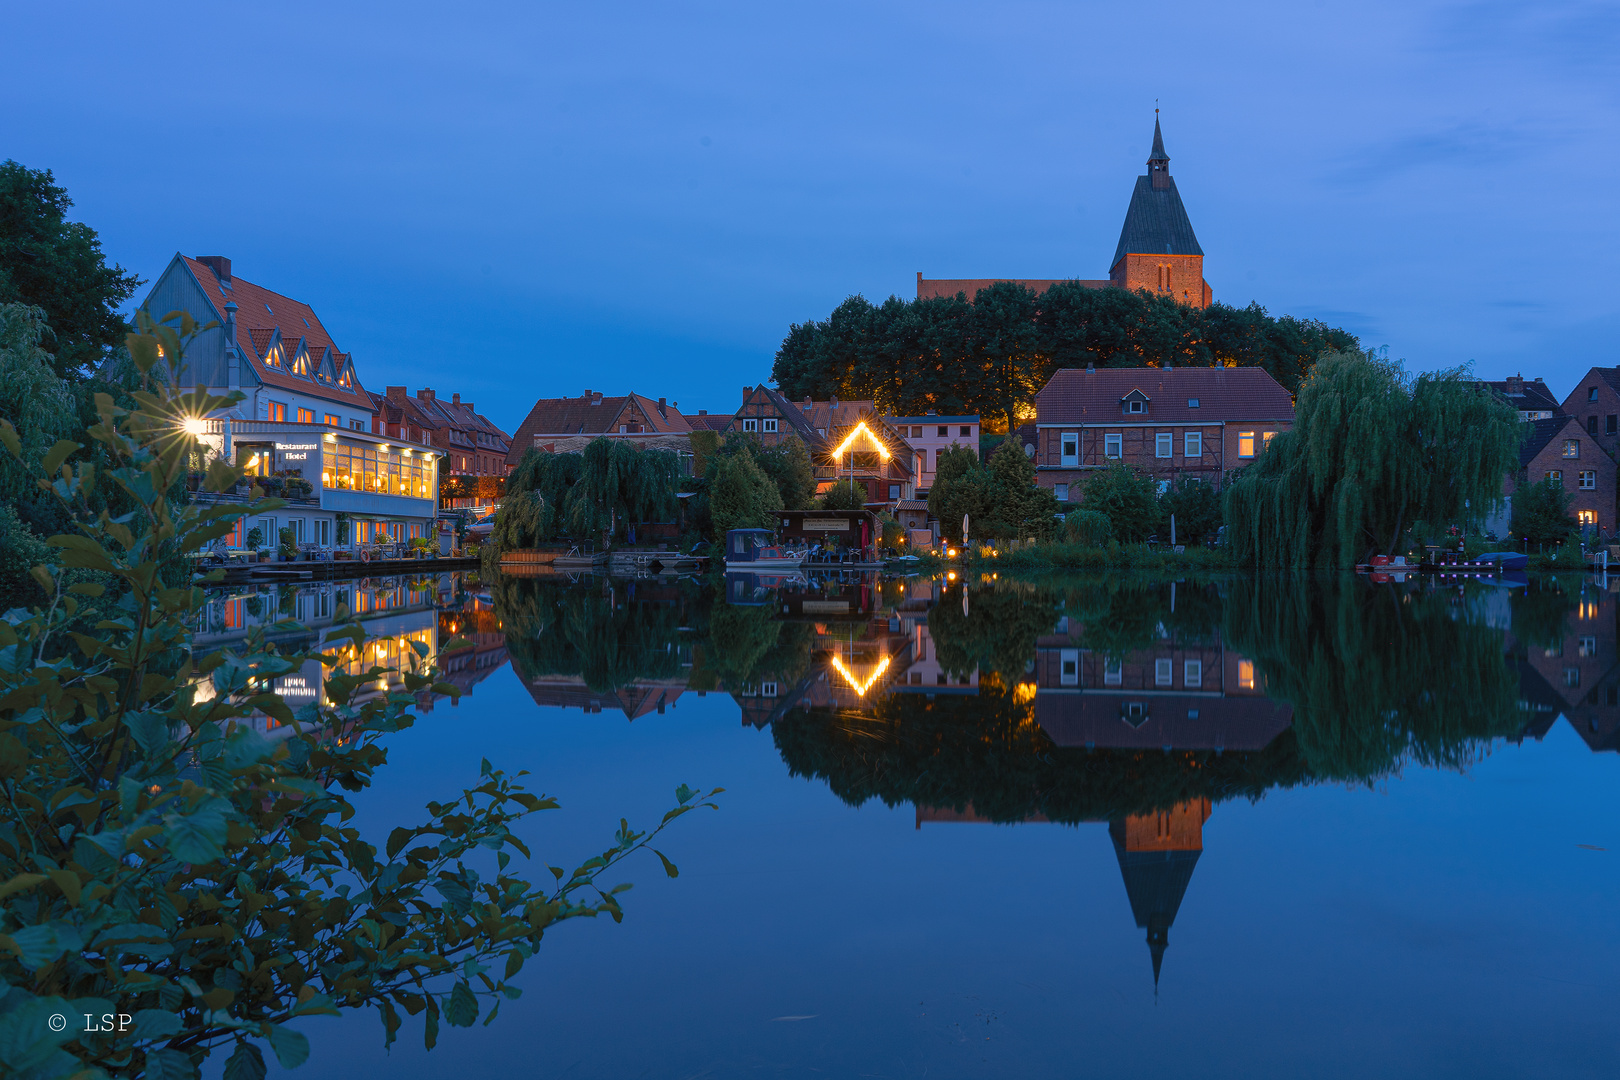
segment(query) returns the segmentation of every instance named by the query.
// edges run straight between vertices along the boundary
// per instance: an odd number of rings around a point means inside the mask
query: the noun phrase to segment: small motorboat
[[[1528,566],[1528,554],[1508,551],[1487,553],[1475,557],[1474,561],[1482,563],[1487,562],[1492,563],[1498,568],[1504,570],[1525,570]]]
[[[556,557],[552,564],[557,570],[576,569],[589,569],[606,564],[609,556],[605,550],[592,553],[582,553],[577,547],[572,549],[567,553]]]

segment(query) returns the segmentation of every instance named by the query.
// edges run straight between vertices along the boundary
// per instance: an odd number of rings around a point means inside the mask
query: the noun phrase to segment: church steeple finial
[[[1164,148],[1157,107],[1156,109],[1154,134],[1152,147],[1148,161],[1149,176],[1153,190],[1162,190],[1169,187],[1169,157]]]

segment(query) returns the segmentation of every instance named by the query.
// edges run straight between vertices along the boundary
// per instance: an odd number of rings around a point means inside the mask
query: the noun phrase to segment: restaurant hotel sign
[[[300,463],[310,461],[311,454],[319,450],[320,446],[318,442],[299,443],[278,441],[274,444],[276,453],[282,463]]]

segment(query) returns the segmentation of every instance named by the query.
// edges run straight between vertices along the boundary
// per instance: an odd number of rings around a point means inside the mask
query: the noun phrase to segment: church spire
[[[1153,190],[1163,190],[1169,188],[1169,157],[1164,148],[1157,108],[1155,114],[1155,127],[1152,147],[1148,161],[1149,175]]]

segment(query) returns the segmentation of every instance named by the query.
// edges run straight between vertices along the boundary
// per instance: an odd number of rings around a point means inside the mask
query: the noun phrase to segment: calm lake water
[[[361,824],[376,840],[477,779],[481,758],[529,778],[564,807],[535,817],[525,835],[540,861],[573,865],[604,847],[620,817],[653,823],[681,784],[725,787],[720,810],[685,817],[661,845],[682,871],[669,881],[651,857],[624,867],[626,920],[577,921],[553,930],[493,1026],[445,1030],[431,1053],[412,1019],[389,1055],[374,1013],[309,1023],[313,1055],[296,1077],[1074,1077],[1612,1077],[1620,1073],[1619,986],[1620,594],[1594,578],[1539,579],[1519,588],[1277,578],[1173,581],[1117,575],[1026,582],[737,577],[723,587],[602,579],[402,580],[219,597],[207,631],[226,640],[253,619],[287,613],[319,625],[340,599],[366,612],[388,651],[465,634],[474,644],[439,658],[468,695],[436,702],[392,744],[377,786],[360,796]]]

